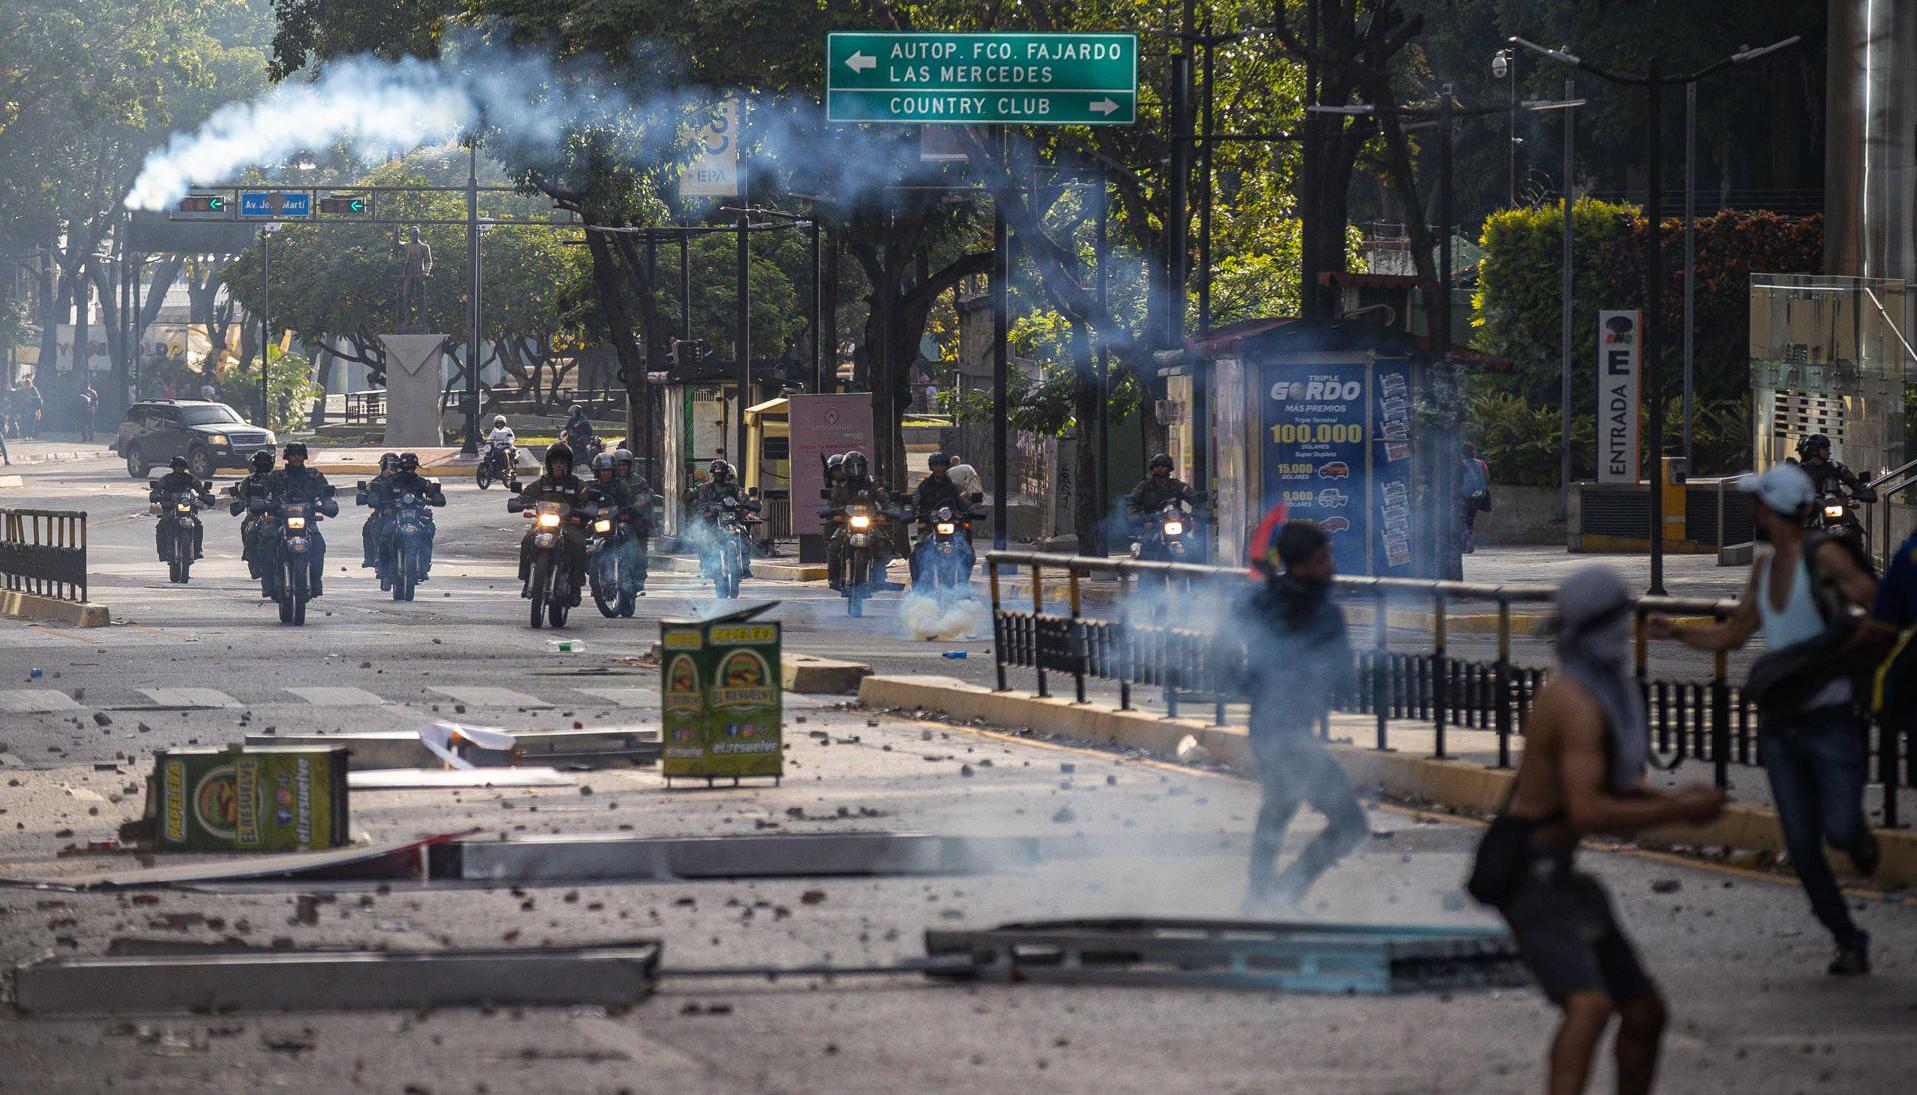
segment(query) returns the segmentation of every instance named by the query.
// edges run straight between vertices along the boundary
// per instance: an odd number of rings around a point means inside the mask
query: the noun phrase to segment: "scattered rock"
[[[1665,878],[1653,881],[1651,888],[1653,893],[1660,894],[1667,894],[1676,892],[1681,889],[1681,882],[1674,878]]]
[[[94,712],[92,717],[96,725],[104,727],[112,725],[113,719],[103,712]]]
[[[1056,823],[1069,823],[1076,820],[1076,815],[1069,806],[1063,806],[1052,816],[1051,820]]]
[[[821,890],[808,890],[801,894],[801,903],[808,906],[821,904],[827,900],[827,894]]]

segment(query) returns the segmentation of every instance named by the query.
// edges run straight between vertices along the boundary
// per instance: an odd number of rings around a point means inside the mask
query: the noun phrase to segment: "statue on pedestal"
[[[419,227],[410,228],[410,239],[399,248],[402,264],[397,329],[402,332],[423,330],[425,306],[426,281],[432,274],[432,253],[430,247],[422,241]]]

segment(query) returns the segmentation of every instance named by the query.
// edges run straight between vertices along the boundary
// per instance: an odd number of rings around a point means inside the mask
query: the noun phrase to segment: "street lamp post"
[[[1610,83],[1642,87],[1646,90],[1647,191],[1644,296],[1644,390],[1648,390],[1652,464],[1647,503],[1649,531],[1650,578],[1649,595],[1664,595],[1663,574],[1662,460],[1665,427],[1662,382],[1662,266],[1661,93],[1666,86],[1694,84],[1734,64],[1748,63],[1801,41],[1798,35],[1759,49],[1747,48],[1691,73],[1664,75],[1659,58],[1652,56],[1644,75],[1620,74],[1590,63],[1565,49],[1551,49],[1514,35],[1508,42],[1587,71]]]
[[[260,359],[261,373],[259,386],[260,414],[260,425],[262,429],[271,430],[269,394],[270,304],[270,241],[276,226],[266,225],[261,228],[260,236],[262,251],[262,294]]]
[[[1507,207],[1515,207],[1515,181],[1517,170],[1517,148],[1518,80],[1515,63],[1516,59],[1514,51],[1507,47],[1493,56],[1491,70],[1494,78],[1508,81],[1509,89],[1508,128],[1508,168]]]

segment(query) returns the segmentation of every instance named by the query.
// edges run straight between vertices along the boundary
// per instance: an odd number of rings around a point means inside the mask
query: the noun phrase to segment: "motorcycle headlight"
[[[856,530],[867,530],[871,525],[871,517],[864,515],[856,515],[851,517],[849,521],[850,527]]]
[[[594,525],[595,531],[602,534],[610,532],[612,525],[611,519],[602,517],[596,520]]]
[[[560,515],[553,513],[545,513],[538,516],[538,523],[542,528],[549,529],[557,528],[560,524]]]
[[[289,529],[296,530],[303,530],[306,526],[306,518],[295,516],[287,519],[286,524]]]
[[[192,508],[188,503],[177,503],[176,507],[179,512],[186,513],[190,513]]]
[[[1163,527],[1164,533],[1169,536],[1175,536],[1182,535],[1184,531],[1184,524],[1180,521],[1167,521]]]
[[[956,527],[955,523],[951,522],[940,522],[935,525],[936,531],[939,535],[950,535],[954,534]]]
[[[1824,507],[1824,517],[1833,519],[1842,518],[1845,514],[1845,509],[1842,505],[1836,504],[1831,504]]]

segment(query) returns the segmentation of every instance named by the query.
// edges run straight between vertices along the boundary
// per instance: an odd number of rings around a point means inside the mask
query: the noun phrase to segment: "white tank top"
[[[1770,573],[1774,555],[1764,561],[1757,592],[1762,630],[1769,650],[1777,650],[1814,639],[1824,633],[1826,625],[1813,597],[1812,586],[1814,578],[1807,558],[1800,558],[1792,578],[1783,609],[1774,609],[1770,583]],[[1848,677],[1837,676],[1804,703],[1804,710],[1847,702],[1853,694]]]

